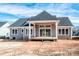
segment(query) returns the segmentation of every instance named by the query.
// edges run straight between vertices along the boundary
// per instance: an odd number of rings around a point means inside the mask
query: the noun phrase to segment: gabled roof
[[[73,26],[71,22],[68,17],[58,17],[50,15],[48,12],[44,11],[43,12],[33,17],[26,19],[28,18],[22,18],[18,20],[8,27],[17,27],[28,26],[29,24],[25,21],[31,20],[29,21],[33,20],[34,21],[35,20],[39,21],[39,20],[43,21],[41,20],[59,20],[60,21],[58,25],[59,26]],[[32,24],[31,25],[32,27]]]
[[[60,21],[58,25],[61,26],[73,26],[71,22],[68,17],[58,17],[58,18]]]
[[[0,22],[0,27],[1,27],[7,22]]]
[[[21,18],[15,22],[8,27],[16,27],[23,26],[26,22],[27,18]]]
[[[31,21],[38,20],[57,20],[56,16],[54,14],[53,16],[47,12],[45,11],[44,11],[39,14],[35,16],[28,19],[29,20],[33,20]]]

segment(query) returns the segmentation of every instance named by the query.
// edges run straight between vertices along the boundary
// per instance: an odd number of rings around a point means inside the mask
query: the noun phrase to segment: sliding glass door
[[[40,29],[40,37],[50,37],[51,35],[51,29]]]

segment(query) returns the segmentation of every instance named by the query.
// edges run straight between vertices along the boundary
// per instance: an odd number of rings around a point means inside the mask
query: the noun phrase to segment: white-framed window
[[[28,30],[26,28],[26,34],[28,34]]]
[[[24,30],[22,28],[22,34]]]
[[[69,29],[61,28],[62,29],[58,29],[58,34],[61,35],[68,35],[69,31]]]
[[[68,29],[66,29],[66,34],[68,34]]]
[[[33,34],[33,29],[31,29],[31,34]]]
[[[17,34],[17,29],[13,29],[12,32],[12,34]]]

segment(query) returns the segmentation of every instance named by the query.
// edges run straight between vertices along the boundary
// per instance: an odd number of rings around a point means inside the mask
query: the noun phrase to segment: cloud
[[[53,15],[57,15],[58,17],[61,16],[68,16],[73,24],[75,24],[75,25],[79,23],[79,19],[78,21],[79,17],[79,9],[77,7],[75,8],[76,5],[79,6],[79,4],[74,5],[76,4],[64,4],[56,3],[58,4],[54,3],[55,4],[51,3],[46,3],[48,4],[44,3],[38,3],[36,4],[0,4],[0,9],[1,7],[0,12],[5,13],[11,14],[14,15],[19,18],[25,17],[29,17],[34,16],[38,14],[44,10],[45,10],[51,14]],[[74,7],[73,8],[73,6],[74,6]]]

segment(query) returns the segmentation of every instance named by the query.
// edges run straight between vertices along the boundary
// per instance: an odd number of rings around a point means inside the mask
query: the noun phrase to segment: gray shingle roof
[[[45,11],[43,11],[43,12],[33,17],[26,19],[28,18],[22,18],[18,20],[8,27],[17,27],[28,26],[28,23],[25,21],[30,20],[42,20],[40,21],[45,20],[60,20],[59,24],[57,25],[62,26],[73,26],[71,22],[68,17],[59,17],[53,16],[48,13]],[[31,25],[32,25],[32,24],[31,23]]]
[[[1,27],[7,22],[0,22],[0,27]]]
[[[15,22],[8,27],[16,27],[23,26],[25,23],[27,19],[28,18],[21,18]]]
[[[58,17],[58,18],[60,21],[58,25],[61,26],[73,26],[71,22],[68,17]]]
[[[29,20],[33,20],[31,21],[38,20],[57,20],[56,16],[54,14],[53,16],[47,12],[45,11],[44,11],[39,14],[35,16],[28,19]]]

